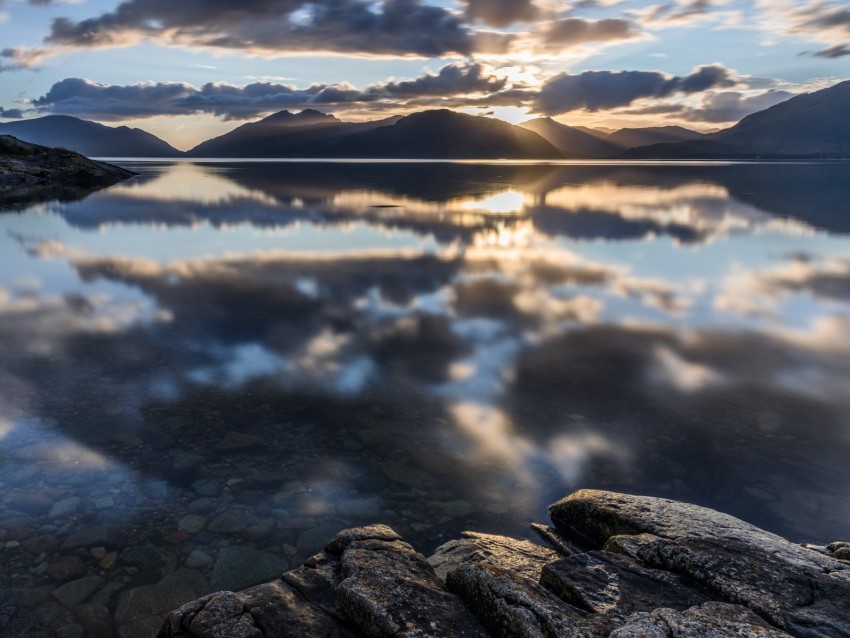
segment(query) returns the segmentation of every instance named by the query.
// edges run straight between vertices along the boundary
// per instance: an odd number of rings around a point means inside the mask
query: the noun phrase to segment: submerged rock
[[[221,592],[192,602],[171,613],[159,633],[160,638],[216,637],[279,638],[300,636],[369,637],[450,637],[459,636],[607,638],[835,637],[850,636],[850,569],[837,556],[849,545],[839,542],[822,549],[802,547],[730,516],[696,506],[659,499],[583,489],[549,508],[556,529],[534,526],[552,548],[510,538],[469,532],[439,547],[427,560],[387,525],[375,525],[341,531],[315,557],[271,582],[238,592]]]

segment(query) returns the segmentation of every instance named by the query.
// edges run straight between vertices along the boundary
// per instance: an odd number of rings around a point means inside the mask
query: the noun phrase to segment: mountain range
[[[496,119],[472,116],[447,110],[433,110],[367,122],[345,122],[332,115],[309,109],[296,114],[284,110],[255,122],[244,124],[225,134],[209,140],[184,153],[155,136],[138,128],[111,127],[69,116],[49,116],[0,124],[0,132],[34,144],[62,147],[95,157],[337,158],[504,159],[564,159],[835,158],[850,158],[850,80],[829,88],[796,97],[746,117],[733,127],[706,135],[678,126],[627,128],[614,131],[569,126],[548,118],[533,119],[517,126]]]

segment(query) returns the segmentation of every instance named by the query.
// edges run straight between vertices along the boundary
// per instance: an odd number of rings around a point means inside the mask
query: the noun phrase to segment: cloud
[[[818,51],[813,54],[815,57],[819,57],[831,59],[842,57],[850,55],[850,45],[846,44],[840,44]]]
[[[800,36],[813,41],[828,44],[826,48],[811,54],[820,58],[834,59],[850,55],[850,10],[846,3],[827,0],[758,0],[758,6],[762,13],[762,22],[770,32],[776,35],[791,35]]]
[[[0,72],[9,71],[13,71],[38,68],[48,53],[47,50],[36,47],[23,47],[19,48],[11,47],[7,47],[0,50]]]
[[[390,80],[360,89],[348,83],[317,84],[304,88],[276,83],[258,82],[242,86],[209,82],[199,88],[187,83],[162,82],[127,85],[107,85],[80,78],[67,78],[54,84],[45,95],[34,100],[33,105],[40,111],[111,120],[168,115],[206,113],[230,119],[246,119],[283,109],[361,103],[369,103],[378,108],[403,103],[421,101],[425,103],[436,98],[497,93],[506,87],[507,79],[479,63],[448,64],[435,73],[427,72],[413,80]]]
[[[497,27],[505,27],[517,22],[529,22],[538,17],[540,10],[532,0],[466,0],[466,14],[470,20],[480,20],[489,25]]]
[[[458,15],[445,9],[424,4],[419,0],[385,0],[377,5],[366,0],[246,0],[238,3],[191,0],[164,3],[160,0],[125,0],[112,11],[82,21],[60,18],[54,20],[47,40],[51,44],[85,48],[93,48],[128,45],[146,39],[172,45],[239,50],[248,53],[276,55],[292,52],[341,53],[381,56],[418,56],[429,57],[455,54],[466,55],[472,52],[472,34]]]
[[[550,21],[543,34],[543,43],[545,48],[549,50],[561,50],[590,42],[607,42],[633,39],[641,33],[630,21],[623,19],[588,20],[579,18],[566,18]]]
[[[784,90],[772,89],[759,94],[749,95],[735,91],[713,92],[705,96],[700,107],[686,110],[683,115],[687,120],[722,123],[727,122],[736,122],[751,114],[768,108],[791,98],[796,94]]]
[[[690,94],[701,92],[711,88],[733,86],[735,81],[730,71],[721,65],[702,66],[686,77],[671,77],[659,72],[645,71],[590,71],[575,75],[563,73],[552,78],[545,83],[535,101],[535,109],[550,116],[577,110],[597,111],[626,106],[641,98],[665,98],[677,93]]]
[[[638,12],[642,24],[658,28],[665,27],[681,27],[706,18],[720,15],[715,10],[720,6],[727,4],[728,0],[679,0],[672,2],[649,6]]]
[[[0,106],[0,118],[13,119],[21,119],[23,116],[23,111],[20,109],[6,109]]]

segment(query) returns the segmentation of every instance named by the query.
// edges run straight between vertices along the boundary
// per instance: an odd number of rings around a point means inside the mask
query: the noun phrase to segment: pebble
[[[200,550],[193,550],[185,562],[186,566],[192,569],[200,569],[208,567],[214,563],[213,559],[207,554]]]
[[[206,518],[203,516],[195,514],[187,514],[181,518],[178,524],[178,530],[191,534],[196,534],[202,531],[206,524]]]
[[[49,511],[48,515],[50,519],[64,518],[76,513],[80,506],[82,501],[81,497],[69,497],[54,504]]]

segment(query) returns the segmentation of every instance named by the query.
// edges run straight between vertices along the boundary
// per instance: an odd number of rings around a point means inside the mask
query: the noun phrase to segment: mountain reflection
[[[850,479],[850,238],[840,235],[833,190],[816,196],[823,205],[794,208],[785,185],[775,210],[762,173],[792,180],[787,166],[669,167],[450,165],[177,165],[147,166],[139,179],[85,199],[0,218],[0,341],[0,413],[2,520],[20,520],[15,500],[28,483],[94,500],[129,494],[123,508],[88,512],[87,522],[107,521],[136,541],[165,547],[199,490],[215,484],[213,507],[247,516],[246,531],[187,534],[183,549],[213,551],[226,539],[308,555],[310,532],[383,519],[427,548],[463,526],[522,535],[528,520],[543,518],[545,504],[577,487],[602,487],[668,495],[710,505],[800,539],[832,540],[845,534],[850,519],[845,496]],[[798,166],[792,179],[805,184],[809,166]],[[746,196],[738,194],[748,172],[755,176]]]

